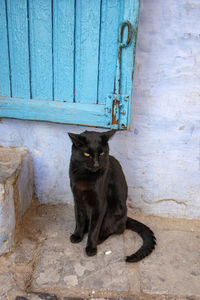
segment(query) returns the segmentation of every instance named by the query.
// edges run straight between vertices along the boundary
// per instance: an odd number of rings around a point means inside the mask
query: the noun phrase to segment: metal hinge
[[[119,95],[119,97],[117,99],[115,94],[109,94],[107,98],[106,105],[106,106],[107,126],[110,128],[123,130],[121,129],[127,129],[128,123],[128,118],[129,100],[129,96],[127,95]]]

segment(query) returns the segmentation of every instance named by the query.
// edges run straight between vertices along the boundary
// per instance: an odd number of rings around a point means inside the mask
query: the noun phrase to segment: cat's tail
[[[133,231],[138,233],[142,238],[143,240],[143,244],[139,250],[133,254],[129,256],[126,257],[126,261],[129,262],[135,262],[139,261],[150,254],[153,250],[155,247],[156,243],[156,239],[153,232],[152,232],[150,228],[143,224],[129,217],[127,217],[126,228],[129,229],[133,230]]]

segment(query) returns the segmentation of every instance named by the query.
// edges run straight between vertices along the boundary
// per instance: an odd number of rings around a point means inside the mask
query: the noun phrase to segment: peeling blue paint
[[[27,0],[5,0],[1,5],[2,15],[0,15],[0,36],[1,48],[0,63],[0,117],[4,117],[55,122],[71,124],[78,124],[110,128],[127,129],[130,124],[131,98],[135,60],[139,7],[139,0],[108,0],[89,0],[85,1],[77,0],[66,1],[62,0]],[[129,100],[123,111],[118,110],[124,120],[121,125],[119,117],[115,123],[110,112],[112,120],[108,120],[108,107],[111,111],[114,106],[112,102],[107,101],[108,94],[113,94],[117,97],[115,82],[119,82],[118,94],[123,93],[122,97],[128,96]],[[129,30],[129,38],[126,48],[118,38],[118,29],[122,29],[122,35],[127,32],[121,28],[121,24],[128,24]],[[89,104],[94,104],[92,114],[88,115],[88,108]],[[79,114],[72,115],[78,108]],[[63,112],[58,113],[59,105]],[[121,75],[117,76],[116,67]],[[55,112],[55,120],[54,118],[53,105]],[[117,67],[122,62],[121,68]]]

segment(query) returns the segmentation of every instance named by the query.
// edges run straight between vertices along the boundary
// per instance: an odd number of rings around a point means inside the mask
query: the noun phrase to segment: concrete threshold
[[[136,214],[132,217],[150,226],[157,236],[157,245],[155,251],[148,257],[138,263],[125,263],[125,256],[137,250],[141,244],[141,240],[137,234],[127,230],[123,235],[111,237],[98,247],[98,254],[94,257],[87,257],[84,250],[86,243],[86,236],[80,244],[71,244],[69,238],[74,228],[74,214],[72,205],[41,205],[35,201],[24,215],[20,230],[21,234],[18,243],[12,253],[0,256],[0,300],[26,300],[47,299],[51,300],[84,299],[133,299],[137,300],[150,299],[160,300],[165,299],[182,300],[200,299],[200,220],[189,220],[165,218]]]

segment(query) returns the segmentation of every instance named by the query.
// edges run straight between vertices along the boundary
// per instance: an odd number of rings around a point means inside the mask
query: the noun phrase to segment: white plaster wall
[[[167,216],[195,218],[200,217],[200,1],[168,0],[143,0],[141,5],[137,51],[137,61],[134,84],[135,88],[131,130],[127,132],[118,132],[110,143],[111,153],[116,156],[123,166],[129,186],[129,200],[130,206],[135,207],[146,213]],[[86,129],[82,127],[38,122],[3,119],[0,125],[0,145],[6,146],[15,145],[28,147],[32,154],[34,160],[36,193],[42,203],[56,203],[72,201],[72,196],[70,191],[68,171],[71,148],[71,144],[67,135],[67,131],[80,132]]]

